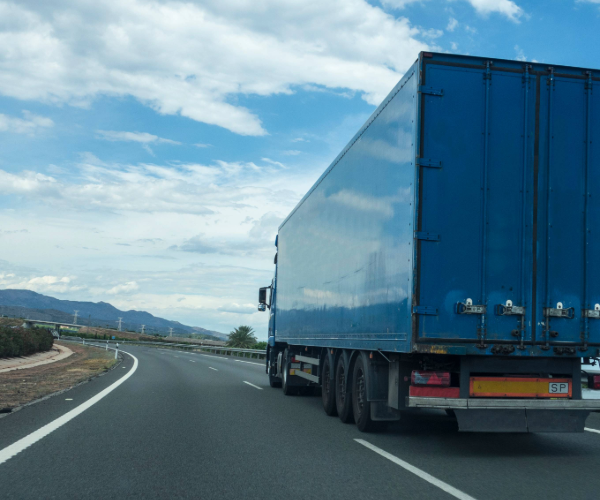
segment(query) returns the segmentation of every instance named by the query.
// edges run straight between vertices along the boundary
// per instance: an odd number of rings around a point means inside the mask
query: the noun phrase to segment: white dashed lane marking
[[[364,440],[360,439],[355,439],[355,441],[401,467],[442,490],[460,500],[475,500],[474,498],[467,494],[438,479],[410,464]]]

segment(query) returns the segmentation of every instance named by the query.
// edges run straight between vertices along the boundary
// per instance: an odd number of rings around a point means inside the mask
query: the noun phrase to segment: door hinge
[[[413,313],[423,315],[438,315],[438,309],[432,306],[424,306],[420,305],[418,306],[414,306],[413,309]]]
[[[425,94],[439,96],[443,96],[443,89],[440,89],[432,87],[420,86],[419,89],[420,93]]]
[[[440,235],[438,234],[425,231],[417,231],[413,234],[415,234],[415,238],[420,240],[435,241],[440,241]]]
[[[585,71],[586,79],[584,87],[585,90],[590,90],[593,88],[593,84],[592,73],[591,71]]]
[[[415,163],[419,166],[423,167],[440,168],[442,167],[442,162],[441,160],[437,160],[425,158],[417,158]]]

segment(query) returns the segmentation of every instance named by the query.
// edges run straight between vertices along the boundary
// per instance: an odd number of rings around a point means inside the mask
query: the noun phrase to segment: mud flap
[[[389,407],[385,401],[371,401],[370,404],[371,419],[374,421],[395,421],[400,420],[400,412]]]

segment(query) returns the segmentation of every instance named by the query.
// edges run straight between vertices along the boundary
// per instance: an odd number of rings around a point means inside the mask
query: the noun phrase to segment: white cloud
[[[114,131],[96,130],[97,134],[103,139],[110,141],[115,141],[136,142],[145,144],[152,143],[163,143],[175,145],[180,145],[181,143],[176,141],[159,137],[148,133],[120,131]]]
[[[451,17],[449,20],[448,24],[446,28],[447,31],[452,32],[455,30],[459,23],[458,22],[456,19]]]
[[[431,39],[435,39],[440,37],[445,33],[441,30],[435,29],[426,29],[428,30],[423,29],[421,33],[423,37]]]
[[[135,291],[139,289],[138,284],[134,281],[130,281],[132,282],[128,282],[121,284],[117,285],[106,291],[106,293],[111,295],[128,294]]]
[[[396,9],[403,9],[408,5],[414,3],[421,2],[424,0],[381,0],[382,5],[389,8]]]
[[[518,22],[524,14],[524,10],[511,0],[468,0],[470,4],[474,7],[479,14],[486,15],[493,13],[499,13],[504,15],[514,22]]]
[[[254,314],[257,310],[257,305],[251,304],[245,304],[241,305],[236,303],[231,303],[233,304],[228,304],[217,308],[218,311],[223,312],[238,314]]]
[[[301,151],[297,150],[287,150],[283,152],[284,155],[289,156],[296,156],[301,154]]]
[[[516,53],[516,55],[515,59],[519,61],[527,61],[527,57],[524,54],[523,48],[522,50],[519,46],[520,45],[515,45],[514,49]]]
[[[85,289],[85,286],[77,285],[72,284],[74,277],[64,276],[62,277],[49,275],[41,276],[28,276],[18,275],[14,273],[0,273],[0,287],[11,289],[25,289],[35,291],[39,293],[57,293],[78,292]]]
[[[212,147],[212,145],[210,144],[198,143],[196,143],[193,145],[199,148],[205,148]]]
[[[43,204],[61,211],[76,212],[92,210],[96,212],[180,213],[203,215],[214,214],[224,210],[237,211],[256,206],[267,212],[270,207],[284,207],[291,209],[289,182],[299,176],[304,179],[317,177],[317,166],[306,172],[288,172],[283,176],[274,175],[284,170],[283,164],[269,160],[256,164],[252,162],[229,162],[217,161],[211,165],[192,164],[155,165],[150,163],[133,165],[108,164],[89,154],[83,156],[73,176],[54,177],[30,171],[13,173],[0,169],[0,194],[25,196],[30,202]],[[308,189],[311,183],[303,182],[294,189]],[[292,199],[296,201],[301,194],[295,190]]]
[[[458,44],[455,42],[451,42],[451,50],[453,51],[457,51],[458,49]]]
[[[428,45],[419,40],[420,32],[405,18],[395,18],[364,0],[309,0],[286,2],[275,0],[210,0],[203,2],[146,2],[139,0],[112,0],[96,3],[67,0],[49,5],[34,0],[0,1],[0,94],[20,99],[85,106],[100,95],[132,96],[162,114],[176,114],[225,128],[242,135],[262,135],[266,133],[258,116],[230,97],[290,93],[298,86],[313,84],[328,88],[362,92],[365,100],[372,104],[378,104],[412,63],[420,50],[428,50]]]
[[[49,118],[33,114],[24,109],[23,114],[24,118],[11,117],[11,116],[0,114],[0,132],[9,132],[23,134],[33,134],[41,128],[48,128],[54,126],[54,122]]]

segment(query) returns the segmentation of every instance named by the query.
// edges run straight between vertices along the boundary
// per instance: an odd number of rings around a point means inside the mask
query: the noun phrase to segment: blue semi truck
[[[600,71],[535,63],[422,52],[394,89],[278,228],[275,276],[270,286],[259,290],[259,310],[270,310],[266,369],[271,385],[290,395],[320,387],[325,412],[368,431],[382,422],[399,419],[403,412],[429,408],[444,409],[456,418],[461,431],[498,432],[582,432],[589,412],[600,410],[600,399],[582,399],[581,361],[593,364],[600,351]],[[600,376],[591,375],[588,398],[600,393]]]

